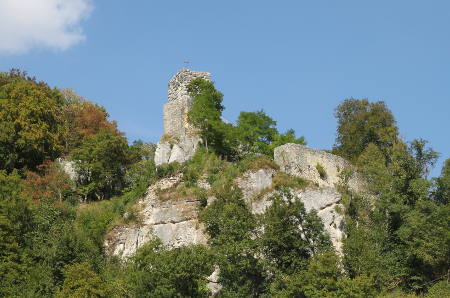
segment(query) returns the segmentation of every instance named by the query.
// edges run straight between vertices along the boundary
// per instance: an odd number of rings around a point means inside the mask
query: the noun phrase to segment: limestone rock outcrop
[[[155,236],[161,239],[162,243],[170,247],[178,247],[191,244],[206,244],[207,239],[203,231],[202,225],[198,220],[197,211],[200,201],[196,199],[180,197],[168,200],[161,199],[159,194],[177,185],[181,180],[181,175],[169,178],[165,178],[150,186],[145,197],[138,202],[138,209],[137,216],[139,219],[138,223],[127,225],[120,225],[111,230],[107,236],[104,245],[108,254],[126,258],[134,255],[137,249],[149,241]]]
[[[337,252],[342,252],[342,242],[344,235],[344,228],[345,224],[343,215],[337,212],[337,208],[343,210],[343,205],[340,204],[341,196],[339,192],[335,188],[327,187],[320,188],[310,188],[299,191],[294,191],[294,195],[298,197],[305,205],[305,209],[309,212],[313,209],[317,211],[317,215],[321,218],[325,229],[329,234],[333,245]]]
[[[207,237],[202,224],[198,221],[198,208],[200,204],[200,200],[193,198],[187,198],[180,195],[166,200],[161,198],[160,194],[168,193],[182,181],[182,174],[176,176],[162,179],[149,187],[146,195],[138,203],[137,217],[141,220],[136,224],[116,226],[106,237],[105,246],[107,253],[124,258],[134,255],[137,249],[149,241],[155,236],[160,238],[164,244],[173,247],[178,247],[191,244],[207,244]],[[318,215],[322,219],[325,229],[329,234],[335,249],[340,253],[342,248],[342,240],[344,236],[344,218],[336,209],[344,209],[340,202],[341,196],[335,187],[327,186],[318,187],[313,184],[303,189],[291,189],[293,195],[303,202],[307,211],[316,210]],[[269,198],[278,192],[273,186],[273,180],[276,170],[268,168],[248,171],[234,180],[242,191],[243,197],[253,214],[263,214],[272,203]],[[211,186],[201,177],[197,186],[207,189]],[[208,198],[208,204],[213,202],[215,198]]]
[[[344,218],[337,210],[343,208],[337,186],[343,179],[347,179],[348,186],[353,190],[358,192],[364,189],[365,185],[350,163],[342,158],[326,152],[295,144],[285,144],[274,149],[274,160],[278,167],[249,170],[234,180],[235,184],[242,190],[244,200],[248,205],[253,214],[263,214],[272,203],[269,198],[278,192],[274,185],[274,178],[280,171],[292,176],[303,178],[309,182],[308,187],[290,189],[293,195],[303,202],[307,211],[316,210],[330,236],[336,250],[340,253],[344,234]],[[207,238],[203,226],[198,219],[198,211],[200,200],[174,192],[172,196],[164,196],[172,192],[182,180],[182,173],[171,177],[162,179],[150,186],[146,194],[137,204],[136,215],[139,219],[138,223],[117,225],[108,235],[105,241],[106,253],[125,258],[133,255],[137,249],[156,236],[167,246],[176,247],[192,244],[207,244]],[[183,69],[174,76],[169,83],[168,92],[168,102],[164,107],[164,133],[157,145],[154,159],[156,165],[177,162],[185,162],[193,156],[201,142],[198,131],[188,123],[188,113],[192,105],[192,100],[187,90],[187,85],[196,78],[210,80],[210,74],[206,72],[199,72]],[[210,188],[206,174],[198,180],[198,186],[205,189]],[[207,205],[211,204],[216,198],[212,196],[207,198]],[[209,281],[214,284],[215,275]]]
[[[304,189],[291,189],[292,194],[304,203],[305,209],[309,212],[314,209],[323,222],[325,230],[329,233],[332,243],[337,252],[341,252],[342,248],[342,240],[344,236],[344,217],[336,211],[337,208],[344,209],[340,203],[341,197],[340,193],[333,187],[326,186],[322,187],[309,186]],[[260,169],[256,171],[250,171],[235,180],[243,193],[243,198],[250,208],[253,214],[263,214],[272,203],[269,198],[278,193],[273,187],[273,176],[276,170],[270,169]],[[259,195],[264,191],[264,195]]]
[[[190,159],[195,153],[201,141],[200,137],[194,135],[192,136],[183,136],[179,137],[176,141],[162,141],[158,142],[155,153],[155,164],[160,165],[168,163],[177,162],[182,163]]]
[[[235,181],[241,190],[242,190],[243,198],[254,214],[259,214],[264,213],[265,209],[270,206],[270,202],[266,199],[257,199],[258,195],[263,191],[272,189],[273,183],[273,176],[276,170],[270,169],[261,169],[254,171],[249,171],[243,174],[243,176],[236,179]],[[269,194],[273,194],[273,190],[267,193]]]
[[[281,170],[288,174],[309,180],[321,187],[334,187],[342,181],[342,176],[346,171],[352,175],[349,177],[348,186],[355,191],[360,191],[364,189],[364,185],[363,181],[350,163],[346,160],[340,157],[321,150],[313,149],[303,145],[289,143],[275,148],[274,153],[274,160],[279,165]]]
[[[210,73],[193,71],[186,69],[181,69],[170,81],[168,87],[168,102],[164,106],[163,118],[164,120],[164,133],[160,141],[158,142],[155,154],[155,164],[160,165],[165,163],[178,162],[183,162],[189,159],[194,155],[201,140],[196,129],[188,123],[188,113],[193,103],[186,86],[193,80],[197,78],[201,78],[205,80],[210,80]]]
[[[64,173],[67,174],[72,181],[76,181],[79,178],[75,168],[75,163],[72,161],[62,158],[57,158],[56,161],[60,166]]]

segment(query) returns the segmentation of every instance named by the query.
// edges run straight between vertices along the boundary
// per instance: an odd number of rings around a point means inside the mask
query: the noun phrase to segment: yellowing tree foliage
[[[62,149],[60,145],[61,121],[58,113],[59,105],[54,93],[47,85],[39,84],[32,81],[16,80],[5,85],[0,88],[0,169],[5,169],[11,171],[15,168],[27,167],[33,169],[45,160],[53,160],[58,156]]]

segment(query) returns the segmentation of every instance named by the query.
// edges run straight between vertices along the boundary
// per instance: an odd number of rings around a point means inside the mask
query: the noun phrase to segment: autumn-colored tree
[[[70,89],[62,89],[61,93],[67,104],[62,108],[62,114],[64,121],[64,125],[63,142],[66,153],[81,145],[82,142],[85,137],[94,135],[103,130],[111,131],[113,133],[117,135],[122,135],[122,133],[118,131],[116,121],[109,121],[108,119],[109,115],[104,108],[87,100],[80,96]]]
[[[45,161],[44,163],[38,166],[36,172],[30,171],[26,173],[27,178],[23,180],[24,191],[26,195],[34,200],[38,200],[47,197],[61,202],[65,198],[69,196],[73,187],[73,183],[68,175],[63,170],[58,162]]]

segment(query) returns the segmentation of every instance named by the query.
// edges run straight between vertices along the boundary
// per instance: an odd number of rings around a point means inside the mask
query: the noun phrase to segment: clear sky
[[[211,72],[217,88],[224,93],[224,118],[233,122],[241,111],[252,111],[263,109],[278,122],[281,131],[294,127],[298,135],[304,135],[310,146],[319,149],[331,148],[334,142],[336,125],[333,110],[343,99],[351,97],[385,101],[397,120],[401,134],[406,141],[421,137],[428,140],[433,148],[442,154],[439,164],[432,174],[438,176],[443,160],[450,157],[450,1],[423,1],[410,0],[368,1],[354,0],[276,1],[252,0],[242,1],[181,0],[163,1],[133,0],[0,0],[0,72],[18,67],[54,86],[73,89],[79,94],[104,106],[130,140],[139,139],[156,143],[162,133],[162,106],[167,101],[167,82],[183,65],[183,61],[189,60],[191,69]]]

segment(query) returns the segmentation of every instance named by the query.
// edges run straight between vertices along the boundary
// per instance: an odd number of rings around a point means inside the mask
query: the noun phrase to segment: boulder
[[[364,182],[351,164],[346,160],[340,157],[321,150],[314,149],[301,145],[289,143],[275,148],[274,153],[274,160],[279,165],[281,170],[288,174],[306,179],[321,187],[333,187],[342,182],[342,177],[347,173],[351,174],[348,184],[351,189],[358,192],[364,189]]]
[[[196,136],[180,136],[176,142],[170,141],[162,141],[158,142],[155,153],[155,163],[157,166],[168,163],[177,162],[182,163],[192,158],[196,151],[201,141],[200,137]]]

